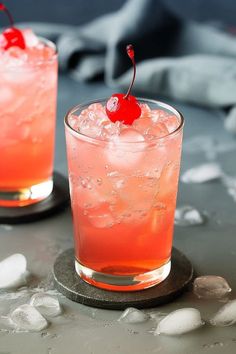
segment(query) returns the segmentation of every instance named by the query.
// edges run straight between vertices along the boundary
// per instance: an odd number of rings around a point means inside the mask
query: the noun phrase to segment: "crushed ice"
[[[226,141],[222,141],[222,139],[218,140],[214,137],[209,135],[201,135],[199,136],[194,136],[184,141],[183,146],[183,150],[187,153],[192,154],[203,153],[208,160],[214,160],[218,155],[235,150],[236,150],[236,145],[235,141],[228,141],[228,138]]]
[[[214,299],[214,298],[218,299],[223,297],[227,295],[231,292],[231,289],[227,281],[223,278],[219,276],[209,275],[205,275],[207,276],[202,276],[198,277],[194,280],[193,289],[195,294],[200,298]]]
[[[185,183],[202,183],[217,179],[219,179],[222,175],[222,171],[220,166],[216,163],[205,163],[200,165],[199,165],[188,170],[181,176],[181,181]]]
[[[203,224],[205,220],[205,216],[202,214],[195,208],[191,206],[184,206],[177,208],[175,211],[175,224],[181,226],[199,225]]]
[[[180,335],[194,330],[200,327],[205,324],[201,318],[201,314],[197,309],[193,308],[183,308],[172,312],[161,320],[158,325],[156,329],[155,334],[176,335]]]
[[[149,315],[145,313],[138,309],[130,307],[125,310],[119,318],[118,321],[124,322],[127,323],[133,323],[133,324],[137,323],[141,323],[147,321],[150,317]]]
[[[211,324],[215,326],[220,326],[220,327],[233,325],[234,324],[236,323],[236,300],[231,300],[233,301],[230,301],[225,305],[219,309],[219,310],[213,317],[210,321]]]
[[[29,274],[27,270],[27,262],[25,256],[21,254],[13,254],[0,262],[0,289],[6,289],[17,288],[26,284],[27,278]]]

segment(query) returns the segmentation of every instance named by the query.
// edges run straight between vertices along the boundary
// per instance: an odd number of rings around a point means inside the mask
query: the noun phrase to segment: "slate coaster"
[[[54,172],[53,179],[54,184],[52,193],[44,200],[40,202],[28,206],[18,207],[0,207],[0,224],[17,224],[34,221],[38,220],[42,218],[47,217],[65,208],[69,203],[70,198],[69,191],[68,180],[58,172]]]
[[[129,292],[125,292],[109,291],[97,288],[83,281],[76,273],[74,265],[74,249],[70,249],[65,251],[59,255],[54,264],[53,273],[55,285],[57,289],[65,296],[73,301],[89,306],[107,309],[118,310],[122,310],[128,307],[143,308],[148,308],[167,303],[173,300],[185,290],[191,281],[193,276],[193,269],[192,265],[185,255],[175,248],[172,249],[172,265],[170,274],[163,282],[151,288],[139,291]]]

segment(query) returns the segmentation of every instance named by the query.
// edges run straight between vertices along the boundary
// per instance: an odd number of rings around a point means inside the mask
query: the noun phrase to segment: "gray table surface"
[[[52,354],[56,353],[61,354],[98,354],[111,353],[115,354],[142,353],[223,353],[234,353],[236,349],[236,336],[235,327],[213,328],[208,325],[197,331],[178,337],[155,336],[151,333],[155,325],[154,321],[133,325],[116,322],[121,312],[91,308],[75,303],[63,297],[59,297],[64,309],[64,315],[54,319],[50,327],[41,333],[11,333],[0,329],[0,354]],[[195,185],[180,184],[178,200],[178,205],[191,204],[205,211],[210,217],[206,225],[186,227],[175,227],[174,244],[190,258],[197,273],[221,275],[227,279],[233,289],[231,298],[235,298],[236,280],[235,256],[236,252],[236,205],[219,181]],[[35,275],[35,287],[38,281],[48,285],[50,271],[57,254],[63,250],[73,245],[71,211],[67,210],[48,219],[32,223],[9,227],[0,224],[0,260],[15,252],[23,253],[27,257],[29,271]],[[105,87],[101,83],[87,84],[76,83],[69,78],[61,77],[59,87],[57,137],[56,148],[55,169],[66,175],[66,165],[63,118],[68,108],[79,102],[95,98],[108,96],[112,91]],[[175,103],[176,107],[181,110],[186,119],[185,132],[185,141],[194,136],[201,135],[210,135],[222,141],[233,142],[233,138],[223,130],[223,113],[202,109],[179,103]],[[168,313],[173,310],[184,307],[194,307],[200,309],[203,318],[207,319],[223,304],[216,301],[199,300],[189,291],[172,303],[152,310],[154,312],[163,312]],[[218,159],[225,170],[231,174],[236,174],[235,150],[219,154]],[[182,172],[188,168],[207,160],[203,153],[189,154],[184,150],[182,164]],[[0,314],[5,313],[26,300],[21,298],[13,300],[9,300],[0,294]]]

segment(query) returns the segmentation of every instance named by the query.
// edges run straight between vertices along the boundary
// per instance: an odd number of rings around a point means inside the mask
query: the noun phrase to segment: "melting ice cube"
[[[21,254],[14,254],[1,261],[0,264],[0,288],[4,289],[15,288],[19,287],[26,284],[26,280],[29,273],[28,272],[26,268],[27,266],[27,262],[25,256]]]
[[[159,323],[155,332],[155,334],[178,335],[180,335],[194,330],[198,328],[204,324],[204,322],[202,321],[200,312],[197,309],[193,308],[183,308],[172,312],[159,322]]]
[[[34,306],[42,315],[51,317],[55,317],[61,314],[61,307],[59,302],[58,299],[47,294],[43,293],[37,293],[32,296],[30,301],[30,305]]]
[[[222,181],[227,190],[228,194],[232,197],[235,202],[236,200],[236,178],[234,177],[229,176],[225,175],[222,176]]]
[[[220,167],[217,163],[206,163],[192,168],[188,170],[182,175],[181,180],[182,182],[187,183],[202,183],[210,181],[216,179],[220,178],[222,174],[222,171]]]
[[[15,309],[10,315],[10,319],[15,325],[18,330],[35,331],[40,331],[45,328],[46,328],[48,324],[46,320],[40,313],[37,309],[30,305],[26,304],[24,304]]]
[[[207,276],[201,276],[196,278],[193,285],[194,289],[194,293],[200,298],[221,298],[230,293],[231,289],[229,285],[225,279],[219,276],[209,275],[205,275]]]
[[[232,300],[234,301],[229,301],[227,304],[220,308],[218,312],[215,315],[210,321],[211,324],[215,326],[229,326],[235,323],[236,323],[236,300]]]
[[[181,207],[176,209],[175,214],[175,224],[180,226],[199,225],[204,223],[205,219],[205,218],[198,210],[191,206],[183,206]]]
[[[135,308],[130,307],[125,310],[119,318],[118,321],[124,322],[127,323],[141,323],[147,321],[150,317],[149,315]]]

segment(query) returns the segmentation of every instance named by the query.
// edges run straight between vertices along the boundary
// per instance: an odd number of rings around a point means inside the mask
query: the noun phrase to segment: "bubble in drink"
[[[33,331],[40,331],[44,329],[48,326],[48,324],[46,320],[40,313],[37,309],[30,305],[26,304],[24,304],[15,309],[10,315],[10,319],[16,327],[18,330]]]
[[[125,310],[119,318],[118,321],[122,322],[135,324],[145,322],[151,317],[147,314],[138,309],[130,307]]]
[[[188,170],[182,175],[181,180],[182,182],[187,183],[202,183],[218,179],[222,176],[222,171],[220,167],[217,163],[206,163],[195,167]]]
[[[201,314],[200,313],[197,309],[193,308],[183,308],[172,312],[163,319],[159,323],[155,332],[155,334],[176,335],[181,335],[189,332],[195,330],[203,325],[204,323],[201,318]]]
[[[175,224],[180,226],[184,226],[199,225],[203,224],[205,220],[205,217],[195,208],[191,206],[184,206],[177,208],[175,211]]]
[[[27,267],[27,262],[25,256],[21,254],[13,254],[0,262],[0,289],[4,289],[17,288],[26,284],[27,276],[28,276]]]
[[[208,299],[213,298],[219,299],[223,297],[228,295],[231,291],[231,289],[227,281],[223,278],[219,276],[209,275],[205,275],[207,276],[201,276],[196,278],[193,285],[194,293],[200,298],[204,298]]]
[[[34,306],[43,316],[54,317],[55,317],[61,314],[62,310],[59,302],[58,299],[47,294],[43,293],[37,293],[32,296],[30,300],[30,305]]]
[[[219,309],[219,311],[214,315],[210,321],[210,322],[212,325],[222,327],[226,326],[230,326],[236,323],[236,300],[231,300],[233,301],[230,301],[225,305]]]

